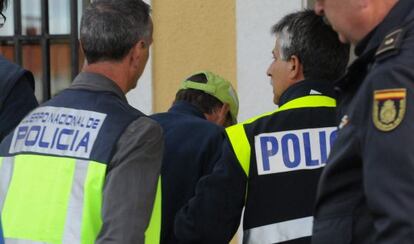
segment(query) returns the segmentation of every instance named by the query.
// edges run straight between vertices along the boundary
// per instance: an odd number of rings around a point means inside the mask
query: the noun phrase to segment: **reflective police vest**
[[[143,114],[108,92],[99,92],[76,89],[67,89],[51,100],[27,115],[16,128],[4,141],[0,146],[0,206],[5,242],[40,243],[94,243],[102,225],[101,211],[102,207],[102,194],[108,163],[112,158],[117,141],[128,125]],[[153,234],[158,234],[155,238],[160,238],[158,230],[151,230]],[[161,221],[151,221],[154,228],[156,223]]]
[[[259,243],[263,244],[284,242],[293,243],[310,243],[313,219],[312,212],[319,175],[326,162],[332,143],[336,136],[335,108],[336,104],[334,99],[326,96],[318,95],[310,95],[291,100],[274,112],[257,117],[229,128],[226,131],[237,158],[248,178],[244,217],[244,234],[243,243]]]

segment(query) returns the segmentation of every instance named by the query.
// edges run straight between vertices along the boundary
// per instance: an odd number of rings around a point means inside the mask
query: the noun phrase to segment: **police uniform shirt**
[[[367,243],[389,243],[401,244],[414,242],[414,124],[412,120],[414,116],[414,27],[414,2],[410,0],[400,0],[382,22],[357,46],[356,53],[360,56],[350,67],[347,74],[338,84],[338,88],[341,92],[339,105],[340,119],[338,136],[320,181],[316,206],[312,243],[316,244]]]

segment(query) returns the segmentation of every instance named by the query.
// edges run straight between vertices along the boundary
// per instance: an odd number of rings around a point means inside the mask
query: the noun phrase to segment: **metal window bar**
[[[74,0],[70,1],[71,25],[70,35],[71,51],[71,68],[72,66],[71,75],[72,81],[79,72],[79,51],[78,30],[78,1],[72,1]]]
[[[42,80],[43,96],[47,95],[46,99],[49,99],[51,96],[51,86],[50,81],[51,83],[50,70],[50,39],[46,38],[49,33],[49,7],[48,0],[41,0],[41,42],[42,64]]]
[[[14,3],[14,10],[13,8],[14,16],[14,56],[15,62],[21,65],[22,63],[22,48],[21,43],[19,37],[22,36],[22,30],[21,11],[21,1],[19,0],[15,0]]]
[[[71,26],[70,30],[70,34],[65,35],[63,34],[53,35],[49,34],[49,8],[48,0],[41,0],[41,28],[42,30],[41,35],[32,36],[22,35],[22,25],[21,4],[21,0],[14,0],[13,10],[14,18],[14,36],[0,36],[0,43],[14,43],[14,59],[17,64],[22,65],[23,59],[22,43],[33,43],[41,45],[42,67],[42,75],[43,95],[40,99],[41,101],[45,101],[51,98],[51,78],[50,71],[51,67],[50,62],[50,44],[52,41],[69,42],[71,47],[71,75],[72,81],[79,71],[79,54],[78,31],[78,2],[71,0],[70,3],[70,22]],[[90,2],[87,0],[83,0],[84,4]]]

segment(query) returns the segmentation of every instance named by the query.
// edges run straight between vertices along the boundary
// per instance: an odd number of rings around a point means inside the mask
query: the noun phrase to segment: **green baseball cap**
[[[230,110],[230,114],[234,123],[237,123],[237,118],[239,106],[238,98],[236,93],[230,82],[212,72],[208,71],[202,71],[193,74],[195,75],[199,74],[203,74],[207,77],[207,82],[203,83],[192,81],[188,79],[181,82],[180,89],[191,89],[200,90],[205,92],[213,96],[219,100],[223,103],[229,104]]]

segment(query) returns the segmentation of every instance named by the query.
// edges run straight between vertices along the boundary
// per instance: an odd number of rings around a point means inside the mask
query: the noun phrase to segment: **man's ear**
[[[296,55],[293,55],[288,62],[289,62],[289,78],[293,80],[303,80],[303,67],[299,59]]]
[[[141,57],[143,49],[145,49],[145,45],[146,45],[144,41],[142,40],[138,41],[133,47],[130,52],[130,60],[133,65],[139,64],[137,62]]]
[[[145,49],[147,46],[146,42],[144,40],[140,40],[138,43],[142,49]]]
[[[207,120],[216,124],[223,126],[226,124],[227,115],[230,109],[230,106],[226,103],[225,103],[220,107],[215,109],[212,113],[208,114],[204,114]]]
[[[217,124],[223,126],[226,124],[227,116],[228,112],[229,114],[230,108],[229,104],[226,103],[225,102],[217,112],[218,114],[218,120]]]

